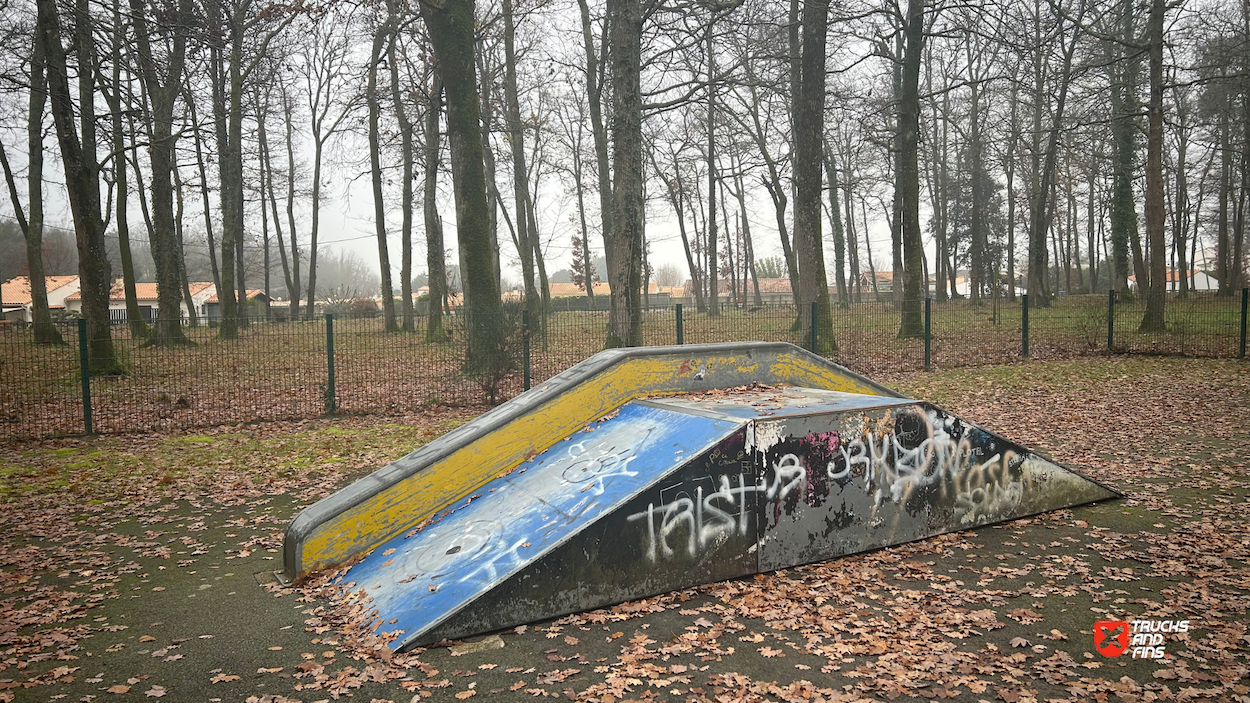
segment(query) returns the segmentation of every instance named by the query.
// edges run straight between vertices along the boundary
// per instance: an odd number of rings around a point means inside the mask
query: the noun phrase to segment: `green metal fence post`
[[[817,329],[818,315],[818,302],[814,300],[811,304],[810,325],[810,349],[814,354],[818,354],[818,333]]]
[[[676,344],[680,345],[684,344],[683,306],[680,302],[675,305],[676,323]]]
[[[1242,288],[1241,307],[1240,330],[1240,339],[1239,358],[1246,359],[1247,341],[1247,329],[1248,303],[1250,303],[1250,288]]]
[[[324,402],[327,414],[331,414],[337,411],[337,405],[335,381],[334,340],[333,327],[334,317],[332,313],[325,313],[326,329],[327,361],[327,383]]]
[[[1108,290],[1108,312],[1107,335],[1107,350],[1112,351],[1114,347],[1114,325],[1115,303],[1115,290],[1113,288]]]
[[[87,321],[80,317],[77,321],[81,383],[82,387],[83,417],[84,430],[87,435],[93,434],[93,422],[90,389],[90,376]]]
[[[1022,358],[1029,358],[1029,306],[1028,302],[1029,298],[1028,293],[1021,296],[1022,300]]]
[[[924,303],[924,323],[925,327],[924,338],[924,371],[931,371],[931,305],[932,299],[926,296]]]
[[[523,355],[523,390],[529,390],[531,386],[531,358],[530,335],[530,318],[528,310],[522,310],[522,333]]]

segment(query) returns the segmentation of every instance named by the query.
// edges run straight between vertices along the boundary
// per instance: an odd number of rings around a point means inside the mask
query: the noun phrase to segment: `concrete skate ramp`
[[[478,489],[579,429],[640,396],[684,393],[743,386],[751,383],[782,384],[890,397],[897,393],[790,344],[753,342],[617,349],[598,354],[302,511],[288,527],[284,544],[284,572],[290,577],[350,560],[407,531],[474,494]]]
[[[379,631],[398,649],[484,632],[690,586],[817,561],[1075,505],[1117,497],[1117,493],[1043,457],[931,405],[892,395],[842,392],[798,386],[752,387],[632,400],[550,445],[425,523],[390,538],[346,574],[349,588],[362,590]]]

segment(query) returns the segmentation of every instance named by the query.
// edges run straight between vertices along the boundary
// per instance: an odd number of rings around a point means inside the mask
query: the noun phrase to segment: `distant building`
[[[156,283],[135,283],[136,299],[141,314],[147,322],[152,323],[155,319],[158,303],[158,288]],[[208,300],[216,298],[216,287],[212,282],[190,282],[189,287],[200,324],[206,324]],[[110,289],[109,300],[110,320],[116,325],[127,321],[125,290],[122,280],[118,278]],[[65,298],[66,309],[73,312],[81,313],[82,302],[80,290]],[[185,300],[181,300],[183,291],[179,291],[181,319],[189,321],[189,315]]]
[[[721,302],[751,305],[755,304],[755,282],[749,278],[737,281],[737,298],[734,298],[734,283],[725,277],[717,281],[718,298]],[[786,278],[758,278],[761,302],[765,304],[792,304],[793,296],[790,280]],[[688,278],[683,287],[664,288],[663,291],[669,291],[674,295],[693,300],[695,295],[693,282]]]
[[[1167,291],[1179,291],[1182,277],[1188,282],[1187,290],[1196,291],[1215,291],[1219,289],[1219,284],[1218,280],[1202,271],[1185,272],[1174,269],[1167,269]],[[1137,285],[1136,276],[1128,276],[1128,283],[1130,287],[1135,289]]]
[[[3,320],[28,323],[32,321],[32,303],[29,276],[19,276],[3,283],[0,287],[0,302],[3,308]],[[51,310],[64,310],[66,306],[66,298],[79,292],[80,282],[78,275],[45,277],[45,283],[49,308]]]
[[[265,315],[265,309],[272,300],[261,289],[249,289],[245,292],[248,303],[248,309],[244,315],[248,317],[259,317]],[[219,322],[222,318],[222,308],[220,299],[215,291],[204,301],[202,317],[211,322]]]
[[[549,287],[551,298],[568,297],[587,296],[587,292],[582,287],[572,283],[550,283]],[[610,291],[609,285],[605,282],[597,282],[592,284],[595,296],[610,296]],[[656,287],[652,284],[653,289]]]

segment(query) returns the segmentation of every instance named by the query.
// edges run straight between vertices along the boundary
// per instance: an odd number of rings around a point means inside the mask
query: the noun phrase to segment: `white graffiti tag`
[[[733,536],[748,536],[750,527],[749,514],[746,504],[747,495],[759,495],[770,504],[779,503],[806,485],[807,469],[796,454],[786,454],[773,464],[773,480],[749,484],[741,473],[736,476],[736,485],[728,475],[721,475],[715,491],[707,491],[703,485],[695,486],[693,497],[686,488],[676,496],[659,504],[649,503],[646,510],[627,516],[629,522],[645,520],[647,532],[645,555],[649,561],[672,558],[676,553],[671,539],[683,526],[685,535],[684,553],[692,559],[709,548],[723,543]]]
[[[897,503],[904,503],[920,488],[940,484],[956,488],[957,505],[985,505],[984,494],[995,493],[993,486],[1010,484],[1009,468],[1017,458],[1015,452],[1008,450],[992,456],[984,462],[976,462],[974,446],[962,431],[952,432],[959,420],[929,409],[921,416],[923,437],[913,448],[905,447],[897,432],[865,432],[840,446],[838,457],[828,463],[826,470],[829,478],[840,481],[854,476],[862,477],[864,489],[872,494],[878,507],[888,500]],[[981,493],[974,498],[970,493],[979,489]]]
[[[828,433],[832,438],[821,435],[820,446],[829,448],[819,460],[824,466],[808,466],[805,458],[791,452],[780,457],[756,483],[749,483],[739,474],[735,485],[728,476],[712,477],[667,488],[673,494],[628,517],[629,522],[645,521],[644,556],[650,561],[697,557],[734,536],[748,536],[750,512],[763,516],[783,505],[819,505],[825,491],[824,478],[844,488],[858,486],[870,499],[873,513],[869,526],[885,524],[880,511],[893,504],[898,511],[921,491],[936,504],[951,506],[961,525],[981,524],[1009,514],[1024,498],[1017,452],[1005,447],[982,460],[985,443],[973,441],[978,430],[940,411],[913,405],[866,425],[857,435]],[[745,499],[753,494],[757,504],[748,512]],[[811,483],[813,471],[820,482]]]

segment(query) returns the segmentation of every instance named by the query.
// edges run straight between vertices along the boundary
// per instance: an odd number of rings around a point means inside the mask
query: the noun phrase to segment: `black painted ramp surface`
[[[487,486],[425,527],[389,541],[351,570],[346,578],[368,593],[384,631],[396,634],[390,645],[398,648],[461,637],[685,587],[822,560],[1065,507],[1112,498],[1118,494],[1066,468],[931,405],[904,399],[784,386],[635,401],[595,425],[593,431],[576,433]]]

